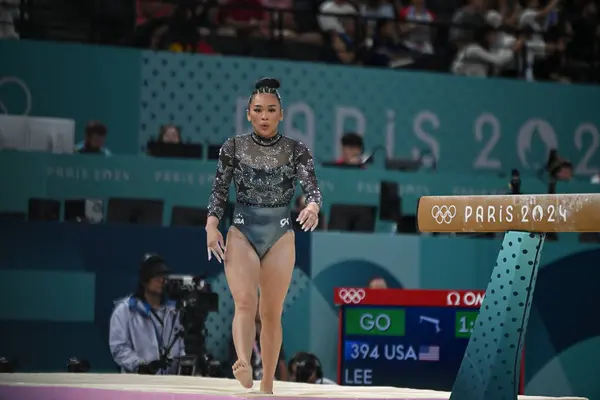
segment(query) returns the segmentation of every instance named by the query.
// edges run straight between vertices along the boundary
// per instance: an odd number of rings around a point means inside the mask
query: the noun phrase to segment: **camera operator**
[[[180,324],[180,318],[174,302],[168,300],[165,291],[166,276],[169,270],[163,258],[157,255],[144,255],[139,272],[138,289],[134,294],[116,302],[116,306],[112,314],[110,322],[109,344],[111,353],[115,362],[121,367],[122,372],[146,374],[175,374],[178,366],[172,361],[177,357],[184,356],[183,330]]]
[[[297,352],[288,364],[288,370],[289,380],[293,382],[309,383],[314,384],[324,384],[337,385],[336,382],[323,376],[323,372],[322,365],[319,358],[315,354],[304,352]]]

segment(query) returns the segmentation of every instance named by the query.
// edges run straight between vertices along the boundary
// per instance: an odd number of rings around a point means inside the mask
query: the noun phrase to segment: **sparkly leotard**
[[[236,191],[236,204],[233,223],[246,237],[261,259],[270,248],[284,233],[293,228],[290,219],[290,205],[295,193],[296,182],[299,181],[308,202],[314,202],[321,206],[322,198],[317,182],[312,155],[304,144],[279,134],[267,139],[252,133],[230,138],[221,147],[217,169],[208,208],[209,215],[221,219],[227,205],[229,188],[233,179]]]

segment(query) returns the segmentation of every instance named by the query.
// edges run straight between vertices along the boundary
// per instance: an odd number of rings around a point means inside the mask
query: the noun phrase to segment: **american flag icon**
[[[419,351],[419,360],[422,361],[439,361],[440,359],[440,347],[438,346],[420,346]]]

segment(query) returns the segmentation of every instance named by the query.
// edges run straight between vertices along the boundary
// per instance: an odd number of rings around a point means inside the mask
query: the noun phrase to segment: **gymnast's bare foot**
[[[260,392],[264,394],[273,394],[273,381],[269,382],[266,382],[263,380],[260,385]]]
[[[237,360],[234,364],[232,368],[234,376],[240,383],[243,387],[248,389],[253,387],[252,370],[248,362],[241,360]]]

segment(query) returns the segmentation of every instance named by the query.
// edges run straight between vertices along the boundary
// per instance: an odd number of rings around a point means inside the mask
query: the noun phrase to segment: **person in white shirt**
[[[451,66],[451,72],[456,75],[476,77],[486,77],[490,75],[490,69],[495,68],[499,69],[504,67],[514,59],[515,53],[519,52],[523,45],[523,39],[516,39],[511,48],[500,48],[493,50],[489,50],[497,40],[497,33],[488,27],[478,29],[475,35],[475,40],[468,43],[459,50]]]
[[[320,5],[320,13],[334,14],[352,16],[357,14],[356,8],[350,3],[344,0],[327,0]],[[340,18],[333,15],[319,15],[318,20],[319,26],[323,32],[327,32],[334,31],[338,33],[344,33],[345,30]]]
[[[490,45],[490,50],[492,53],[503,52],[506,50],[512,50],[517,40],[516,36],[510,33],[503,31],[496,31],[494,41]],[[495,29],[498,29],[503,26],[506,26],[506,17],[498,11],[494,10],[490,10],[485,13],[485,19],[488,25]],[[517,76],[518,72],[517,61],[517,55],[516,53],[512,60],[505,64],[494,68],[495,69],[494,74],[497,75],[506,70],[510,70],[514,74],[510,76]]]
[[[561,0],[551,0],[545,8],[540,8],[540,4],[539,0],[528,0],[525,7],[521,13],[518,22],[520,29],[529,29],[534,32],[526,43],[527,52],[526,56],[526,80],[534,80],[533,71],[533,66],[535,59],[545,57],[551,51],[555,50],[554,46],[546,44],[543,37],[543,33],[551,19],[556,17],[557,7]]]

